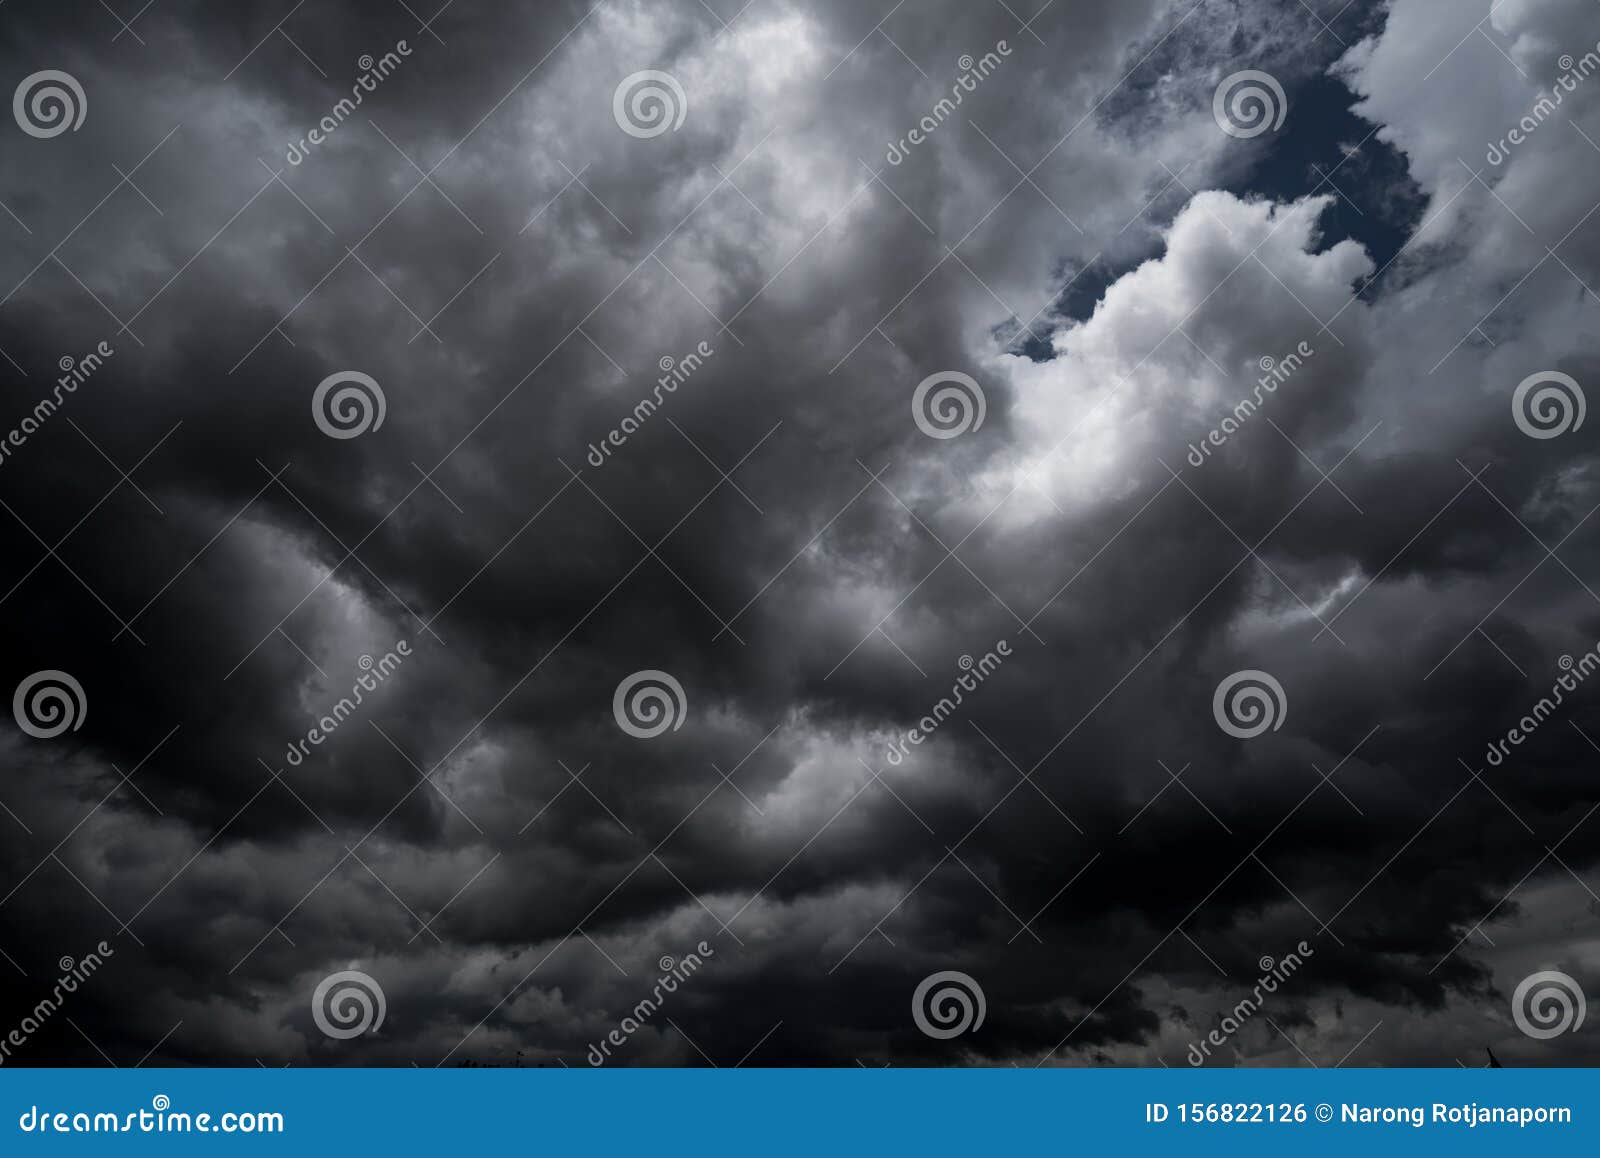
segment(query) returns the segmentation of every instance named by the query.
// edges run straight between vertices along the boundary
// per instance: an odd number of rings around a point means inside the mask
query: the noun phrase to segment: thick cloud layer
[[[3,133],[0,345],[10,402],[0,492],[9,537],[0,576],[9,688],[52,670],[82,687],[73,730],[7,720],[0,792],[0,943],[10,1064],[593,1064],[718,1064],[1182,1064],[1222,1025],[1205,1064],[1483,1064],[1593,1064],[1592,1026],[1543,1039],[1519,1031],[1518,984],[1549,970],[1600,996],[1599,684],[1583,683],[1600,645],[1593,426],[1554,406],[1600,384],[1594,291],[1600,275],[1600,19],[1589,0],[1049,3],[579,3],[499,8],[163,3],[140,13],[12,0],[0,38],[7,84],[59,69],[81,88],[81,127]],[[1283,90],[1281,126],[1225,132],[1213,96],[1253,68]],[[926,979],[952,970],[982,991],[983,1021],[952,1037],[929,1020]],[[382,989],[383,1023],[346,1037],[328,1003],[330,977],[351,970]],[[1272,727],[1252,727],[1218,692],[1237,673],[1266,673]],[[42,1017],[38,1005],[91,952],[104,963]],[[664,695],[618,695],[643,671]]]

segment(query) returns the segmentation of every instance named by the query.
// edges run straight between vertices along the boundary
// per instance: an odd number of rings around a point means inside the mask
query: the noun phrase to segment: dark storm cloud
[[[1534,441],[1511,421],[1510,390],[1541,368],[1591,382],[1595,218],[1583,218],[1597,160],[1561,125],[1481,184],[1449,158],[1522,114],[1527,87],[1501,57],[1447,59],[1419,105],[1396,94],[1451,50],[1406,1],[1339,20],[1341,77],[1429,203],[1380,294],[1351,295],[1386,260],[1319,230],[1339,194],[1310,179],[1271,202],[1234,196],[1272,144],[1232,140],[1212,122],[1211,90],[1230,71],[1269,66],[1294,88],[1329,71],[1311,16],[1245,4],[1047,4],[1026,27],[1002,5],[914,4],[895,12],[758,2],[751,7],[611,3],[412,15],[405,6],[154,7],[125,33],[102,8],[38,5],[9,12],[6,76],[65,67],[89,93],[85,128],[47,141],[10,133],[0,199],[15,214],[0,328],[17,420],[48,387],[58,360],[108,341],[116,352],[0,469],[12,536],[0,580],[12,678],[59,667],[87,689],[84,727],[58,739],[8,738],[0,939],[23,1011],[58,959],[110,937],[116,957],[24,1060],[215,1063],[577,1063],[652,991],[664,957],[715,951],[615,1055],[618,1063],[1176,1062],[1252,984],[1262,957],[1316,948],[1272,1012],[1224,1058],[1442,1063],[1489,1040],[1518,1063],[1590,1060],[1583,1038],[1531,1043],[1510,1026],[1505,996],[1527,972],[1562,967],[1596,990],[1589,741],[1600,721],[1587,687],[1500,768],[1482,755],[1600,635],[1588,517],[1597,503],[1588,429]],[[1224,735],[1211,715],[1218,681],[1243,668],[1269,670],[1288,693],[1284,727],[1250,742]],[[343,968],[378,977],[388,1005],[382,1033],[340,1042],[314,1024],[312,990]],[[918,981],[953,968],[980,980],[988,1015],[976,1035],[936,1041],[909,1017]],[[955,368],[982,382],[987,421],[960,439],[930,440],[908,413],[919,380]],[[611,96],[624,75],[669,70],[690,102],[683,129],[643,141],[618,129]],[[688,698],[683,727],[646,742],[617,727],[612,692],[639,669],[670,671]],[[385,393],[384,425],[345,441],[312,422],[312,390],[334,370],[370,373]],[[950,90],[960,62],[1005,41],[1010,55],[899,165],[883,157]],[[1316,351],[1201,468],[1185,456],[1300,341]],[[406,40],[407,56],[298,164],[285,155],[352,87],[360,59]],[[885,755],[1001,639],[1009,655],[903,764]],[[401,639],[411,654],[298,764],[288,752]],[[588,458],[662,374],[700,348],[712,352],[597,468]],[[1581,22],[1495,28],[1529,69],[1581,44]],[[1096,263],[1119,272],[1066,324],[1050,308]],[[1489,66],[1509,73],[1494,100],[1448,101]],[[1050,340],[1038,363],[1006,353],[1023,330]]]

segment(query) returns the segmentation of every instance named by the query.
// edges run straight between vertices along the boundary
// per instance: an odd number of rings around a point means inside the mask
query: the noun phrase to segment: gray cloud
[[[1499,767],[1483,756],[1600,637],[1589,519],[1598,504],[1588,425],[1545,441],[1518,430],[1511,395],[1536,370],[1594,383],[1596,96],[1584,85],[1499,166],[1483,155],[1600,36],[1586,4],[1523,5],[1458,43],[1487,10],[1413,0],[1312,14],[1250,3],[1046,5],[1031,21],[1001,5],[925,4],[878,19],[855,4],[710,3],[441,12],[426,28],[406,10],[158,5],[123,34],[107,13],[25,4],[2,33],[7,77],[63,67],[88,94],[84,128],[47,140],[8,131],[0,335],[16,424],[72,358],[106,340],[115,351],[0,468],[11,541],[0,586],[11,678],[63,668],[86,688],[84,726],[53,741],[7,732],[0,940],[19,1019],[60,958],[108,940],[116,955],[19,1062],[181,1064],[578,1064],[702,940],[707,963],[616,1049],[615,1064],[1172,1064],[1301,940],[1316,952],[1216,1062],[1450,1065],[1491,1045],[1511,1065],[1594,1061],[1582,1034],[1536,1043],[1515,1030],[1509,993],[1531,971],[1560,968],[1597,993],[1591,757],[1600,718],[1586,684]],[[1267,68],[1290,97],[1283,133],[1242,141],[1218,130],[1210,97],[1224,75]],[[946,969],[976,977],[988,1001],[982,1030],[947,1042],[920,1033],[908,1009],[919,980]],[[381,1032],[336,1041],[311,1016],[317,983],[346,968],[378,978],[388,1006]],[[1241,668],[1271,672],[1288,700],[1281,728],[1239,741],[1212,718],[1217,683]],[[644,68],[672,73],[689,106],[680,130],[641,140],[612,119],[617,84]],[[638,670],[670,671],[687,699],[681,728],[641,741],[616,726],[612,693]],[[356,439],[327,438],[311,417],[317,383],[349,369],[381,384],[385,421]],[[911,415],[916,385],[939,370],[970,374],[985,395],[981,429],[930,439]],[[999,42],[998,65],[896,165],[885,156]],[[320,722],[401,639],[411,653],[332,730]],[[348,114],[333,111],[363,67],[404,40],[407,54]],[[1002,639],[1004,660],[947,715],[939,701]],[[285,155],[325,115],[337,126],[292,165]],[[1421,206],[1392,246],[1380,227]],[[312,727],[332,735],[289,760]]]

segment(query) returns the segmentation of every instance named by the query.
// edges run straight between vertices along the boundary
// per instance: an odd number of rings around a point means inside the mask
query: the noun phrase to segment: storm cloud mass
[[[1600,999],[1600,678],[1600,486],[1583,396],[1600,386],[1600,11],[1591,0],[1022,0],[578,0],[529,4],[11,0],[0,13],[0,61],[17,101],[0,137],[0,379],[0,604],[6,697],[39,672],[67,673],[66,729],[24,695],[0,728],[0,1034],[31,1021],[6,1065],[592,1065],[730,1065],[1183,1064],[1228,1019],[1204,1064],[1483,1065],[1597,1064],[1595,1021],[1548,1038],[1521,1031],[1513,991],[1548,970]],[[327,978],[355,971],[382,989],[383,1021],[346,1037],[356,1006],[326,1008]],[[928,1001],[924,979],[957,971],[982,993],[982,1009]],[[95,952],[104,962],[40,1017],[61,973]],[[1240,1009],[1292,954],[1293,975]]]

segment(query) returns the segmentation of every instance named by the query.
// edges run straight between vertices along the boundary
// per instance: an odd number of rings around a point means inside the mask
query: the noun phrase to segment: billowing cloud
[[[121,31],[107,13],[23,5],[6,23],[7,77],[64,69],[83,87],[84,125],[52,137],[8,132],[0,336],[12,397],[0,490],[12,534],[0,586],[12,681],[59,669],[83,687],[80,727],[50,738],[6,731],[0,936],[13,1022],[103,941],[103,966],[13,1056],[25,1064],[594,1064],[1036,1064],[1181,1064],[1216,1029],[1206,1064],[1479,1064],[1488,1044],[1510,1065],[1593,1062],[1587,1037],[1520,1034],[1510,996],[1524,976],[1558,969],[1597,995],[1595,830],[1596,481],[1584,393],[1596,385],[1598,28],[1589,3],[1190,4],[926,5],[882,15],[848,3],[605,3],[497,13],[157,5]],[[1244,138],[1217,125],[1212,93],[1240,70],[1268,71],[1286,94],[1283,128]],[[967,1033],[928,1034],[918,984],[954,972],[970,978]],[[365,974],[383,995],[331,1012],[313,998],[333,975]],[[350,1037],[326,1031],[333,1013],[372,1022]]]

